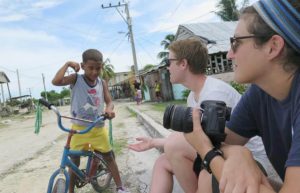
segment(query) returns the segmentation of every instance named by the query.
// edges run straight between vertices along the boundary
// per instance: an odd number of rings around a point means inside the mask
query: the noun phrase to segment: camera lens
[[[166,109],[164,114],[163,121],[163,126],[168,129],[172,129],[176,131],[183,132],[191,132],[193,127],[191,109],[190,107],[187,107],[175,105],[169,105]]]

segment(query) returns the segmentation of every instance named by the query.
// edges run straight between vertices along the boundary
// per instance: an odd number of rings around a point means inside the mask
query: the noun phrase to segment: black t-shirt
[[[242,97],[232,114],[229,122],[227,122],[227,127],[239,135],[249,138],[258,135],[262,137],[266,152],[272,164],[280,177],[284,180],[285,168],[291,166],[300,166],[300,85],[300,76],[298,71],[294,77],[290,92],[287,98],[282,101],[277,100],[265,92],[256,85],[252,85]]]

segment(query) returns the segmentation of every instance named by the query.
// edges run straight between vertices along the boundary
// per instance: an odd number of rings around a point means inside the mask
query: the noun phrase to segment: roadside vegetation
[[[152,109],[156,111],[164,112],[167,106],[171,104],[182,105],[186,105],[186,101],[184,100],[174,100],[172,101],[163,102],[159,103],[154,103],[150,105],[152,105]]]

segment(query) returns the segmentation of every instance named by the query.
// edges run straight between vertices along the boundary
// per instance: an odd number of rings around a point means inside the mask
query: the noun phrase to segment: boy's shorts
[[[92,130],[87,133],[83,134],[74,134],[71,140],[70,144],[70,148],[73,150],[88,150],[89,148],[89,143],[91,146],[92,150],[95,150],[104,153],[110,152],[112,149],[109,140],[108,130],[104,127],[94,127]],[[72,127],[73,130],[83,130],[87,127],[86,126],[76,125],[78,124],[73,124]]]

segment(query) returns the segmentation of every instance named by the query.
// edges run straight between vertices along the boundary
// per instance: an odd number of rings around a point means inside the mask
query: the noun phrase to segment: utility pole
[[[1,88],[2,98],[3,104],[5,107],[5,100],[4,93],[3,84],[1,84]],[[1,106],[1,105],[0,104],[0,106]]]
[[[30,98],[32,98],[31,92],[31,88],[28,88],[29,92]]]
[[[20,82],[19,73],[18,69],[16,70],[18,82],[19,94],[20,97],[21,95],[21,87]]]
[[[128,5],[127,1],[126,3],[121,3],[119,2],[118,4],[114,5],[113,6],[110,2],[108,6],[101,5],[102,9],[109,8],[116,8],[116,9],[123,19],[127,25],[128,27],[130,40],[131,44],[133,59],[134,64],[135,76],[139,76],[138,71],[138,67],[137,63],[136,52],[135,47],[133,34],[132,27],[132,21],[129,12]],[[125,8],[126,18],[124,18],[120,11],[119,12],[118,7],[122,7],[120,6],[125,6]]]
[[[43,83],[45,95],[46,100],[48,101],[46,89],[45,82],[45,78],[43,72],[42,75]]]

